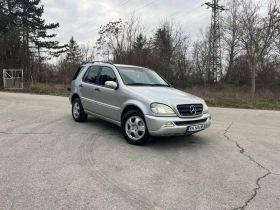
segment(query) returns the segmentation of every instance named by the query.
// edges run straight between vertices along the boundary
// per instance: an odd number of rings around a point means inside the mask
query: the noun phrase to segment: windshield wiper
[[[136,85],[143,86],[151,86],[151,84],[143,83],[129,83],[125,85],[133,85],[138,86]]]
[[[129,85],[142,86],[160,86],[169,87],[169,85],[161,84],[155,84],[141,83],[129,83],[125,85]]]
[[[152,86],[158,86],[169,87],[169,85],[163,84],[149,84]]]

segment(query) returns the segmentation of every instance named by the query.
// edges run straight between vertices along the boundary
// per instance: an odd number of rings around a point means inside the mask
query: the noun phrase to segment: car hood
[[[202,103],[205,101],[204,100],[191,94],[181,91],[171,87],[157,87],[137,86],[127,86],[131,89],[150,98],[150,99],[154,100],[154,102],[162,103],[170,105],[186,104],[195,103]]]

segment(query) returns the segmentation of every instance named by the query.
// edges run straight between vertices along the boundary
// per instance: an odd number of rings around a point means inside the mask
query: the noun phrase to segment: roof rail
[[[93,63],[91,64],[98,62],[103,63],[107,63],[113,65],[114,65],[112,62],[108,61],[92,61],[90,62],[83,62],[82,65],[88,64]]]
[[[94,63],[99,62],[104,63],[108,63],[112,65],[114,65],[112,62],[108,61],[93,61],[88,63]]]

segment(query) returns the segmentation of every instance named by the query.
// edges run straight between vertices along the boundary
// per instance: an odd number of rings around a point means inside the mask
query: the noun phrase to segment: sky
[[[135,16],[140,16],[143,24],[147,30],[148,36],[151,36],[158,25],[165,20],[173,20],[174,23],[180,25],[187,35],[194,38],[198,37],[200,33],[200,29],[205,29],[210,25],[211,19],[211,9],[207,9],[206,5],[202,6],[205,0],[138,0],[54,0],[41,0],[41,2],[44,6],[44,12],[43,17],[46,21],[46,23],[54,23],[59,22],[60,26],[59,28],[52,31],[58,35],[54,40],[58,40],[61,44],[67,44],[72,36],[80,44],[90,43],[91,45],[95,43],[98,37],[98,31],[100,26],[106,24],[111,21],[115,21],[120,18],[124,21],[134,13]],[[220,3],[222,6],[225,0],[222,0]]]

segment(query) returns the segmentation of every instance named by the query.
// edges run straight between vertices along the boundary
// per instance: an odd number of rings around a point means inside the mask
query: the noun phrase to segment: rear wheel
[[[88,115],[85,113],[80,100],[81,99],[77,98],[73,101],[72,106],[72,113],[73,119],[77,122],[83,122],[87,119]]]
[[[147,143],[149,141],[150,137],[144,117],[142,113],[136,110],[131,110],[125,114],[122,120],[122,132],[124,137],[128,143],[135,145],[143,145]]]

